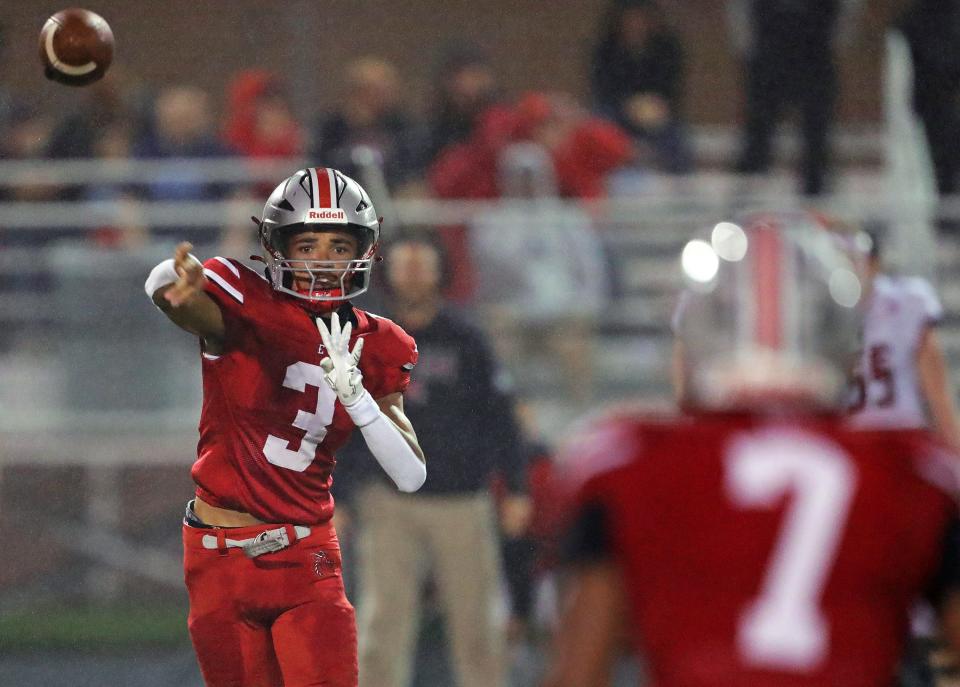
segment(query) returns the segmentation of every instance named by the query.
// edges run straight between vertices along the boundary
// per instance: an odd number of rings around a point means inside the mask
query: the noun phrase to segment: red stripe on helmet
[[[317,186],[318,196],[316,202],[318,208],[333,208],[331,196],[332,172],[327,168],[316,168],[315,171],[317,179]]]
[[[756,251],[753,263],[754,271],[754,290],[756,310],[755,329],[756,342],[761,346],[776,349],[780,348],[782,344],[781,282],[782,272],[783,247],[781,238],[776,228],[767,226],[755,233],[753,247]]]

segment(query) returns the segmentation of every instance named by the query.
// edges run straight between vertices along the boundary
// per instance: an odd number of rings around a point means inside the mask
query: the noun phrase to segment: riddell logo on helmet
[[[312,209],[308,211],[305,223],[318,223],[347,224],[348,222],[344,209],[322,209],[318,210]]]

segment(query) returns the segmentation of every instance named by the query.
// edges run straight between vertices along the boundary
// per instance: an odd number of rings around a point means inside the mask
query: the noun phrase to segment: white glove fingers
[[[360,359],[361,354],[364,343],[364,337],[359,337],[356,342],[352,351],[351,354],[353,365],[357,365]]]
[[[316,320],[317,327],[320,334],[323,345],[328,352],[333,350],[331,333],[328,329],[322,318],[318,317]]]
[[[331,315],[330,325],[331,341],[332,347],[339,352],[341,345],[341,328],[338,314],[335,310]]]
[[[342,325],[338,314],[333,312],[328,325],[318,318],[317,327],[326,348],[325,355],[320,362],[326,383],[336,392],[341,403],[348,406],[356,401],[364,392],[361,373],[357,365],[362,351],[363,339],[358,337],[352,353],[349,348],[353,325],[349,320]]]

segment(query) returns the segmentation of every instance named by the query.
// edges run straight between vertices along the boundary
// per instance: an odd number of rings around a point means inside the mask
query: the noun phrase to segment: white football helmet
[[[808,213],[767,213],[715,225],[709,237],[691,241],[685,246],[681,262],[687,284],[673,325],[680,344],[684,403],[710,410],[772,410],[799,405],[839,410],[856,357],[861,333],[861,285],[855,266],[828,233]]]
[[[278,185],[266,202],[259,224],[259,236],[264,257],[273,289],[312,303],[317,310],[333,310],[342,302],[364,293],[369,287],[371,271],[380,236],[380,220],[370,198],[358,182],[335,169],[318,167],[299,170]],[[359,256],[352,260],[291,260],[287,254],[287,242],[293,234],[309,231],[342,230],[354,234],[359,241]],[[309,273],[312,281],[307,289],[294,289],[293,272]],[[334,288],[322,285],[320,280],[333,274],[340,285]]]

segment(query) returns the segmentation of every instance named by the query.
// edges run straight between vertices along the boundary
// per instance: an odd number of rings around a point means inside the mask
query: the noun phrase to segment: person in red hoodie
[[[633,155],[633,145],[627,133],[616,124],[590,115],[567,94],[547,94],[534,92],[522,97],[516,107],[518,121],[515,137],[519,140],[528,140],[539,143],[551,152],[561,196],[577,198],[597,198],[606,195],[605,184],[607,176],[617,168],[629,162]]]
[[[283,84],[276,75],[268,71],[255,69],[242,71],[236,75],[228,89],[228,112],[223,133],[224,142],[239,154],[248,157],[290,157],[302,155],[304,151],[304,138],[303,129],[293,112]]]
[[[480,118],[480,122],[470,139],[448,147],[437,157],[429,171],[429,181],[436,195],[443,198],[494,198],[502,195],[497,176],[499,156],[504,146],[517,141],[531,141],[543,144],[550,152],[556,168],[561,195],[566,197],[595,198],[604,195],[604,180],[614,170],[630,161],[633,153],[630,137],[615,124],[589,115],[567,95],[536,93],[524,94],[513,107],[493,104]]]
[[[437,157],[427,173],[431,189],[439,198],[476,199],[497,198],[504,194],[498,171],[501,153],[509,145],[523,140],[542,144],[549,152],[554,164],[560,196],[574,198],[597,198],[605,195],[605,185],[608,174],[633,159],[633,145],[629,136],[615,124],[588,114],[568,96],[561,94],[529,93],[512,106],[493,104],[480,116],[473,134],[465,141],[447,146]],[[469,301],[475,286],[474,271],[466,248],[465,227],[447,227],[441,234],[455,275],[449,288],[448,296],[457,301]]]
[[[275,73],[261,69],[249,69],[237,73],[227,89],[228,102],[222,135],[223,142],[234,153],[251,159],[300,157],[305,153],[305,131],[294,113],[283,82]],[[246,207],[252,200],[269,195],[272,190],[272,182],[267,182],[247,187],[234,189],[230,197],[239,202],[231,207],[240,211],[229,213],[222,232],[221,252],[244,254],[254,248],[250,243]]]

